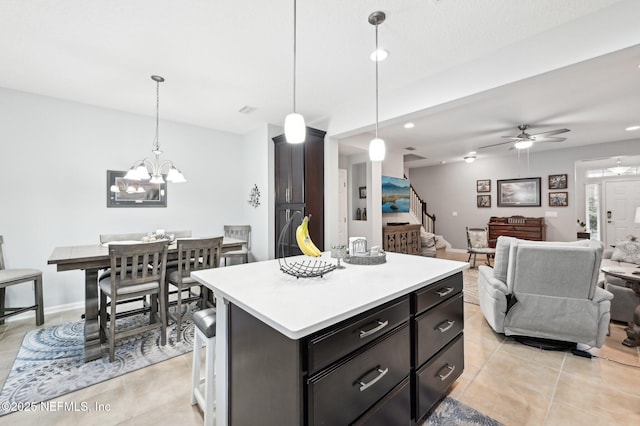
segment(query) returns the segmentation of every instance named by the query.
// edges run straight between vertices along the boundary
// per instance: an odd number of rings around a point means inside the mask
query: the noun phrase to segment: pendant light
[[[375,138],[370,142],[369,149],[369,156],[371,161],[383,161],[386,153],[385,141],[378,137],[378,124],[379,120],[378,113],[378,63],[380,60],[380,56],[376,55],[375,66],[375,85],[376,83],[375,94],[376,111]],[[379,52],[378,43],[378,25],[384,22],[386,16],[384,12],[380,11],[377,11],[370,14],[368,18],[369,23],[375,26],[375,51]]]
[[[284,125],[285,137],[288,143],[295,144],[302,143],[305,141],[306,133],[306,127],[304,117],[300,114],[296,112],[296,45],[297,13],[296,0],[293,0],[293,13],[294,17],[293,22],[293,84],[293,112],[286,116]]]
[[[159,184],[165,183],[165,179],[162,174],[166,173],[166,181],[176,183],[186,182],[186,179],[170,160],[160,161],[160,155],[163,153],[160,148],[159,141],[159,84],[165,81],[163,77],[156,75],[152,75],[151,78],[156,84],[156,116],[155,137],[152,149],[154,155],[154,159],[145,158],[134,163],[125,176],[126,179],[139,181],[141,180]]]

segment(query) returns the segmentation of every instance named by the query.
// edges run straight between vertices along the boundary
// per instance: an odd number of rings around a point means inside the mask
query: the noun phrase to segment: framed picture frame
[[[491,180],[489,179],[483,179],[481,180],[477,180],[477,192],[480,193],[491,192]]]
[[[549,175],[548,178],[548,189],[567,189],[568,175],[566,174],[556,174],[554,175]]]
[[[549,195],[549,206],[552,207],[567,207],[568,205],[568,192],[549,192],[548,197]]]
[[[359,198],[362,199],[366,199],[367,197],[367,188],[365,187],[359,187]]]
[[[491,195],[477,195],[477,207],[480,208],[487,208],[491,207]]]
[[[497,180],[497,195],[498,199],[497,203],[498,207],[541,207],[541,177],[534,178],[521,178],[515,179]]]
[[[160,184],[147,181],[138,181],[124,178],[126,172],[120,171],[107,170],[107,183],[106,187],[107,201],[107,208],[118,207],[167,207],[167,197],[166,182]]]

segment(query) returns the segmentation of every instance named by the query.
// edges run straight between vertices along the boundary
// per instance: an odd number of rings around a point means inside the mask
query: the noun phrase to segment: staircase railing
[[[412,214],[420,220],[422,225],[426,231],[431,233],[435,233],[435,224],[436,218],[435,214],[428,213],[427,208],[427,203],[419,197],[412,185],[410,185],[410,210]]]

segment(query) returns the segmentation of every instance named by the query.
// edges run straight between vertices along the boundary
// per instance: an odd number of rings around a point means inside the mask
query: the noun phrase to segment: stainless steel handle
[[[451,287],[445,287],[447,288],[436,291],[436,295],[437,294],[441,297],[443,297],[451,293],[454,289]]]
[[[446,332],[447,331],[452,328],[455,322],[456,321],[450,320],[446,320],[436,326],[436,329],[442,333]]]
[[[290,219],[290,209],[286,209],[285,214],[286,221],[289,221]]]
[[[286,189],[285,198],[287,203],[290,202],[290,189],[288,186]]]
[[[379,374],[369,382],[363,382],[359,380],[357,382],[360,386],[359,391],[363,391],[369,388],[387,374],[389,370],[387,367],[383,371],[380,367],[380,366],[370,371],[378,371]]]
[[[366,331],[362,330],[358,330],[359,332],[359,336],[361,339],[369,336],[381,330],[386,327],[389,323],[388,320],[383,322],[379,321],[376,321],[378,325],[375,327],[371,329]]]
[[[444,369],[448,369],[448,373],[447,371],[444,375],[442,374],[438,374],[438,376],[442,382],[443,381],[445,380],[455,371],[456,367],[448,364],[439,371],[441,371]]]

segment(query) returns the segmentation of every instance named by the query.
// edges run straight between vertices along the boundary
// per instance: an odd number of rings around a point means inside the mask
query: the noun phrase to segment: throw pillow
[[[431,247],[435,246],[435,240],[436,242],[435,236],[433,233],[423,232],[421,232],[421,246],[424,247]]]
[[[640,241],[620,241],[622,242],[617,242],[613,253],[611,259],[615,261],[620,261],[629,263],[640,264]]]

